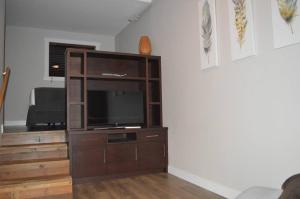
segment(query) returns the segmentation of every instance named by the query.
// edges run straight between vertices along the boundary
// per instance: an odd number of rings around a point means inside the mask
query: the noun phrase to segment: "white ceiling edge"
[[[118,34],[126,27],[129,23],[138,21],[143,15],[150,7],[152,4],[152,0],[136,0],[142,2],[149,4],[143,8],[145,9],[143,9],[138,13],[137,13],[128,19],[128,23],[129,22]]]
[[[70,13],[70,8],[63,2],[68,2],[73,0],[56,0],[52,1],[44,0],[28,0],[26,3],[21,0],[10,0],[8,11],[7,24],[8,26],[36,28],[61,31],[82,33],[98,35],[116,36],[126,27],[131,23],[128,21],[137,21],[142,17],[145,11],[149,9],[153,1],[154,0],[126,0],[127,3],[123,3],[126,1],[118,0],[113,1],[107,0],[89,0],[92,4],[85,4],[89,11],[89,13],[81,12],[80,7],[82,4],[80,0],[74,0],[77,2],[74,13]],[[61,15],[66,9],[66,15]],[[61,5],[56,9],[55,5]],[[55,10],[53,13],[48,10]],[[97,11],[97,6],[100,7]],[[118,1],[120,2],[118,7]]]
[[[128,23],[125,25],[124,26],[117,34],[113,35],[115,37],[119,34],[130,24],[138,21],[143,15],[151,6],[153,2],[153,1],[157,1],[155,0],[135,0],[141,2],[148,4],[146,5],[148,6],[144,6],[146,7],[138,13],[137,13],[134,15],[133,15],[128,19]]]

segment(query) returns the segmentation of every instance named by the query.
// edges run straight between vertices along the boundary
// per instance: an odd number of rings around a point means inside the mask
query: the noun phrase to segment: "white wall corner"
[[[227,187],[200,177],[181,169],[171,166],[168,167],[168,172],[173,175],[177,177],[187,181],[198,186],[208,190],[226,198],[230,199],[234,199],[239,193],[240,195],[240,191]]]

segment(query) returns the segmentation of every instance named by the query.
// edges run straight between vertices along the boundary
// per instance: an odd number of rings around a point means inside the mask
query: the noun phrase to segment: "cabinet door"
[[[96,133],[90,134],[80,134],[70,135],[71,147],[72,147],[71,154],[72,177],[76,178],[87,177],[100,176],[106,174],[105,157],[105,146],[106,148],[105,140],[105,136]]]
[[[127,173],[136,171],[137,167],[137,144],[135,143],[124,143],[120,144],[111,144],[107,145],[107,156],[106,154],[107,162],[107,173],[112,174]]]
[[[152,141],[154,142],[144,142],[139,144],[139,165],[141,170],[154,169],[162,169],[166,167],[166,146],[164,142],[156,142]]]
[[[76,178],[84,177],[88,177],[99,176],[103,175],[106,173],[105,162],[105,148],[100,146],[92,146],[88,147],[77,147],[73,149],[72,154],[72,176]]]

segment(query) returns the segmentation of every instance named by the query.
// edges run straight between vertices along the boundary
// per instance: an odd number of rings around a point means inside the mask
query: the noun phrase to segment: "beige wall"
[[[0,71],[2,71],[4,63],[4,52],[5,34],[5,0],[0,0]],[[3,121],[3,112],[4,111],[0,110],[0,126],[2,125]],[[0,79],[2,82],[2,75]]]
[[[117,50],[125,52],[137,52],[138,40],[141,34],[147,34],[152,38],[154,53],[162,56],[163,102],[164,125],[169,127],[169,163],[173,172],[182,176],[190,174],[187,178],[202,183],[205,187],[227,196],[233,196],[238,191],[254,185],[269,186],[279,188],[284,179],[295,173],[299,173],[300,163],[299,153],[300,149],[300,127],[299,123],[300,113],[300,63],[299,59],[300,45],[295,45],[279,49],[273,49],[271,9],[271,1],[254,0],[254,21],[256,36],[258,56],[252,57],[238,61],[231,62],[228,24],[227,1],[217,0],[218,37],[221,63],[219,67],[206,70],[200,70],[200,41],[198,21],[197,0],[159,0],[153,5],[138,22],[131,24],[118,35],[116,39]],[[225,190],[214,188],[218,185],[224,185]]]
[[[10,83],[7,94],[7,101],[5,113],[5,121],[6,125],[24,124],[26,119],[29,102],[30,91],[36,87],[64,87],[64,82],[60,81],[50,81],[44,80],[45,62],[45,39],[49,38],[51,39],[92,42],[100,43],[100,50],[115,51],[115,40],[113,36],[98,35],[50,30],[33,28],[9,26],[7,27],[6,42],[6,64],[11,66],[12,71],[10,81]]]

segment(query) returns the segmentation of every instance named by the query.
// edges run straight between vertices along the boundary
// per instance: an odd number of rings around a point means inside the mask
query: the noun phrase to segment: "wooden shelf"
[[[160,78],[149,78],[149,81],[160,81]]]
[[[70,74],[70,78],[83,78],[85,76],[82,74]]]
[[[160,68],[160,58],[158,57],[154,59],[150,57],[149,59],[148,57],[148,73],[149,79],[152,79],[154,81],[160,80],[161,75],[159,74],[161,73]]]
[[[150,105],[161,105],[161,102],[149,102]]]
[[[87,78],[90,79],[111,80],[121,80],[136,81],[144,81],[147,79],[144,77],[125,77],[127,76],[121,77],[110,76],[96,75],[87,75]]]
[[[81,131],[79,132],[86,130],[83,128],[70,128],[71,131]]]
[[[84,105],[84,102],[71,102],[68,104],[73,105]]]
[[[67,129],[72,131],[89,129],[90,126],[88,118],[88,92],[91,91],[103,90],[108,91],[118,91],[139,92],[143,93],[144,99],[144,122],[142,126],[145,128],[158,127],[162,126],[161,79],[161,58],[158,56],[144,56],[133,54],[84,50],[68,49],[66,55],[67,64],[66,71],[67,105]],[[117,76],[117,74],[127,74],[124,76]]]

